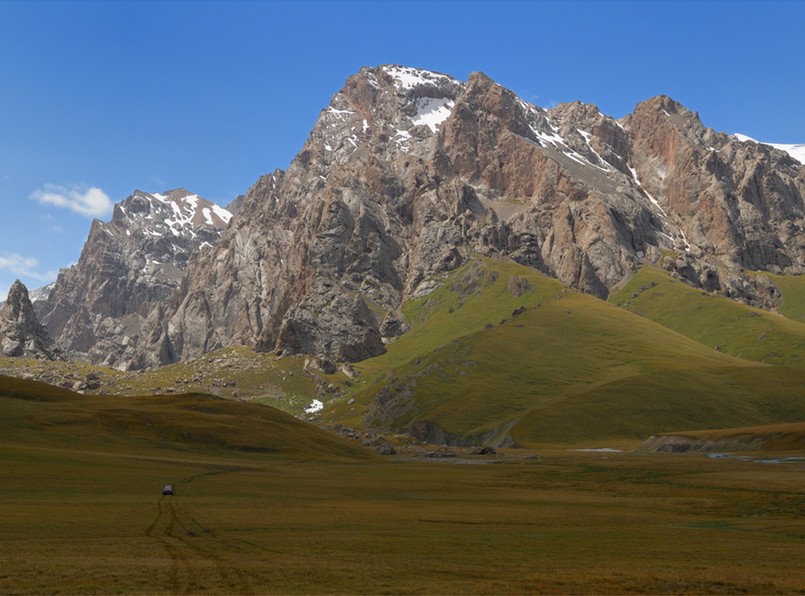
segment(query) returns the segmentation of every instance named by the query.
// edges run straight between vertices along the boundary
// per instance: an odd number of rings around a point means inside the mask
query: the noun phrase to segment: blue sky
[[[0,300],[17,277],[32,289],[55,279],[58,269],[77,261],[93,217],[109,220],[108,204],[122,200],[137,188],[156,193],[181,186],[223,205],[246,190],[261,174],[287,166],[305,140],[318,115],[348,77],[362,66],[396,63],[445,72],[465,81],[471,71],[480,70],[529,101],[544,107],[575,99],[597,104],[603,112],[621,118],[639,102],[658,94],[668,94],[699,114],[706,126],[777,143],[805,143],[805,2],[692,1],[440,2],[289,2],[68,2],[0,2]]]

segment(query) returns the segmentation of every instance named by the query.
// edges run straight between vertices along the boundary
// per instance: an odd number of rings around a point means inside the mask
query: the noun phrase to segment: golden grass
[[[271,409],[193,395],[132,398],[83,396],[37,384],[0,380],[0,471],[0,592],[20,594],[177,593],[403,593],[793,593],[805,591],[801,553],[805,535],[800,464],[766,465],[744,461],[710,460],[700,455],[544,452],[541,459],[524,459],[507,450],[496,459],[476,457],[432,462],[379,457]],[[174,484],[175,497],[161,496],[162,484]]]
[[[61,445],[70,447],[79,436],[83,444],[108,449],[116,445],[136,446],[138,452],[181,447],[189,451],[237,451],[249,453],[279,453],[289,456],[305,456],[315,452],[320,458],[326,454],[335,457],[371,457],[370,452],[271,407],[235,402],[204,394],[190,394],[129,397],[84,395],[38,383],[0,376],[0,435],[6,441],[19,441],[31,445]]]
[[[281,456],[193,458],[133,458],[120,453],[35,449],[4,445],[0,449],[6,480],[0,490],[0,592],[12,593],[777,593],[803,592],[801,546],[805,533],[799,496],[801,469],[678,455],[637,456],[628,454],[545,453],[542,460],[512,460],[490,465],[378,461],[293,460]],[[161,497],[159,487],[170,480],[178,487],[176,497]]]

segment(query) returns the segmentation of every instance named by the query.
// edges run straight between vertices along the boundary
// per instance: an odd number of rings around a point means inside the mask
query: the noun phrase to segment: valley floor
[[[154,450],[135,453],[100,446],[84,451],[0,444],[0,593],[805,593],[805,463],[770,464],[734,459],[713,459],[701,454],[648,454],[559,451],[541,453],[541,458],[404,461],[399,457],[359,460],[335,457],[325,460],[277,455]],[[172,483],[175,496],[162,496],[162,485]]]

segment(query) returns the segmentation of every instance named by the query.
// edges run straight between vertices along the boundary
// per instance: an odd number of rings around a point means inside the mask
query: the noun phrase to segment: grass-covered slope
[[[789,318],[744,305],[729,299],[705,293],[670,277],[668,273],[654,267],[644,267],[624,287],[610,296],[610,302],[720,351],[744,359],[805,369],[805,325]],[[798,312],[802,292],[797,291],[799,278],[787,279],[777,275],[773,280],[783,291],[783,300],[791,314]]]
[[[231,451],[303,457],[367,457],[369,453],[353,443],[348,442],[271,407],[234,402],[204,394],[190,394],[131,397],[83,395],[41,383],[0,376],[0,443],[31,446],[39,445],[114,450],[122,448],[139,452],[169,449],[193,452],[227,452]]]
[[[800,275],[796,276],[787,276],[762,273],[766,276],[776,285],[781,292],[782,296],[782,301],[779,312],[784,316],[800,323],[805,323],[805,276]]]
[[[333,418],[390,430],[411,432],[427,439],[457,443],[500,443],[509,440],[524,446],[566,443],[619,442],[643,439],[654,433],[684,428],[709,428],[792,421],[805,419],[805,401],[801,397],[805,372],[740,360],[589,295],[564,290],[554,281],[517,264],[480,259],[445,278],[437,292],[408,306],[406,314],[413,331],[391,345],[386,355],[360,365],[365,382],[354,395],[352,405],[347,400],[327,413]]]

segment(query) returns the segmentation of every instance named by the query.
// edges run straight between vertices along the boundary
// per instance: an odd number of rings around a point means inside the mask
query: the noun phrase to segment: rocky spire
[[[6,303],[0,312],[0,348],[4,356],[13,357],[29,357],[52,360],[56,359],[56,353],[52,347],[52,342],[45,329],[39,322],[34,311],[27,288],[17,279],[10,289]]]

